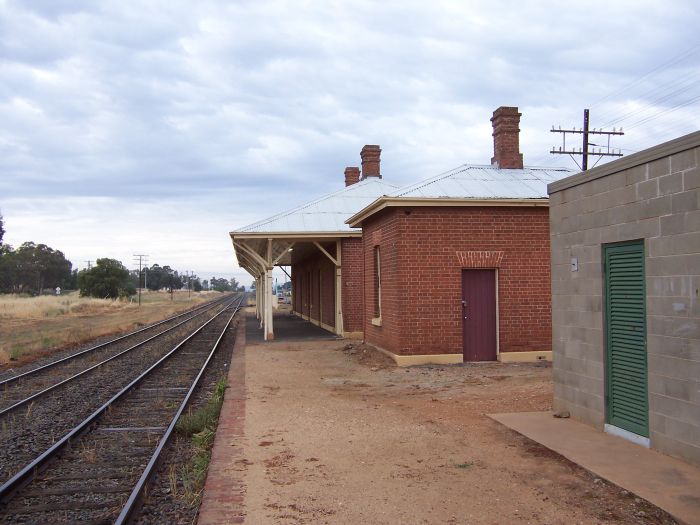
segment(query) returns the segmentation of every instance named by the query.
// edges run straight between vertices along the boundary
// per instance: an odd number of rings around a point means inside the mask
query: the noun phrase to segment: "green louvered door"
[[[645,437],[649,437],[648,420],[645,285],[644,270],[644,246],[642,241],[604,247],[605,270],[606,328],[606,350],[607,372],[606,383],[607,423]]]

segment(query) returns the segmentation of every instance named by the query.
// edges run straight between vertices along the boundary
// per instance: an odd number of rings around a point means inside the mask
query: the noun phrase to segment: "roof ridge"
[[[400,187],[397,191],[393,192],[390,196],[395,197],[401,197],[410,191],[414,191],[419,190],[427,186],[455,175],[461,173],[474,169],[478,169],[501,170],[502,169],[492,165],[470,164],[465,164],[415,183]],[[504,169],[504,172],[511,172],[518,171],[522,172],[531,171],[559,171],[572,172],[576,171],[568,168],[560,167],[554,167],[524,166],[523,168],[509,169]]]
[[[473,166],[468,164],[464,164],[457,167],[422,181],[401,187],[395,192],[391,196],[399,197],[411,189],[418,189],[453,175],[472,168]]]

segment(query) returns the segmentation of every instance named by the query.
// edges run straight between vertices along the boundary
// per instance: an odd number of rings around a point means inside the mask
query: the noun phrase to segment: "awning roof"
[[[396,190],[397,186],[385,182],[381,179],[373,177],[354,184],[293,209],[285,211],[231,232],[231,236],[240,238],[272,233],[288,234],[306,236],[318,234],[326,234],[330,232],[345,234],[358,230],[350,227],[345,222],[350,216],[366,206],[379,197]]]
[[[361,236],[361,229],[350,227],[345,221],[356,211],[365,207],[379,197],[397,189],[397,186],[387,183],[380,178],[371,177],[308,203],[230,232],[236,255],[240,266],[253,275],[259,275],[262,268],[275,265],[290,265],[293,259],[307,253],[314,243],[324,244],[345,237]],[[297,252],[293,254],[290,248]]]

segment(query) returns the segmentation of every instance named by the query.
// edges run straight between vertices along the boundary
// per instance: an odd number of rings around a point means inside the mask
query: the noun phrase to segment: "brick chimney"
[[[503,169],[523,169],[523,157],[519,150],[519,124],[521,113],[519,113],[517,107],[508,107],[502,106],[495,110],[491,119],[493,128],[494,146],[494,155],[491,160],[491,164]]]
[[[345,178],[345,185],[346,187],[359,182],[360,178],[360,171],[359,167],[346,167],[344,172]]]
[[[381,150],[379,145],[365,145],[360,152],[362,167],[362,178],[363,180],[369,177],[376,177],[381,178],[380,169],[380,158]]]

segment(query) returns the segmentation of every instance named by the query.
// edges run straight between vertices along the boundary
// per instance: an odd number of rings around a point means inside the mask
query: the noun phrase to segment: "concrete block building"
[[[550,184],[550,201],[554,374],[554,410],[568,410],[575,418],[641,444],[700,465],[700,131]]]

